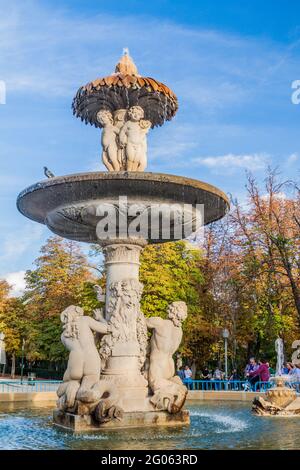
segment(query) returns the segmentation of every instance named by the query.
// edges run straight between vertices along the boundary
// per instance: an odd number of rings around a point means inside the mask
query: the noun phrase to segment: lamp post
[[[24,356],[25,344],[25,340],[23,337],[22,344],[22,350],[21,367],[21,385],[23,382],[23,378],[24,362]]]
[[[225,361],[225,379],[227,382],[228,378],[228,368],[227,351],[227,346],[228,342],[229,332],[227,328],[224,328],[222,332],[222,335],[224,339],[224,343]]]

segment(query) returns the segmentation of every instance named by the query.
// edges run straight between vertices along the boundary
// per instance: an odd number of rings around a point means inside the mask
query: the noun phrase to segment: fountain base
[[[275,380],[276,386],[272,388],[266,392],[266,399],[259,397],[255,397],[253,404],[252,409],[257,415],[264,416],[291,416],[300,415],[300,398],[296,396],[296,391],[286,386],[282,377],[276,377]]]
[[[157,426],[170,426],[174,427],[179,426],[188,426],[190,422],[189,410],[182,410],[175,414],[171,414],[165,411],[133,412],[124,413],[122,420],[114,419],[105,423],[99,423],[93,419],[92,415],[82,415],[74,414],[56,409],[53,413],[53,421],[56,426],[75,432],[84,432],[89,431],[96,432],[104,430],[110,430],[124,428],[129,428]]]

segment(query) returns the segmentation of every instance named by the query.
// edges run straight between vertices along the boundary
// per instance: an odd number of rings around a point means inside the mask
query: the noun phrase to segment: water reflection
[[[169,429],[163,428],[144,428],[140,429],[108,431],[99,433],[75,434],[60,430],[52,425],[52,414],[53,404],[36,405],[29,408],[22,404],[0,404],[0,449],[108,449],[220,449],[300,449],[300,418],[267,418],[251,415],[250,403],[215,402],[189,403],[191,415],[191,427]]]

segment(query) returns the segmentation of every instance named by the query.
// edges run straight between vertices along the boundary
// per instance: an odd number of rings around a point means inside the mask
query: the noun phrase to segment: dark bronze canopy
[[[150,120],[153,127],[162,125],[167,120],[171,120],[175,114],[178,108],[178,103],[176,95],[164,84],[152,78],[140,76],[134,63],[126,50],[124,54],[117,65],[114,73],[107,77],[97,79],[79,88],[73,100],[72,107],[74,115],[84,121],[96,127],[101,127],[101,125],[97,120],[97,113],[101,110],[110,110],[112,113],[118,109],[128,109],[132,106],[138,105],[143,108],[145,119]]]

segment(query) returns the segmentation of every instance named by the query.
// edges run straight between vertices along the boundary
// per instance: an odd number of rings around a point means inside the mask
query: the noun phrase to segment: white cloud
[[[287,159],[287,163],[288,165],[292,165],[294,163],[299,160],[299,156],[298,153],[292,153]]]
[[[283,201],[288,199],[288,195],[284,192],[281,191],[273,195],[273,198],[276,198]],[[260,198],[266,201],[268,201],[270,197],[271,196],[267,193],[263,194]]]
[[[268,155],[264,153],[259,153],[239,155],[229,153],[225,155],[219,156],[210,156],[192,159],[194,160],[192,162],[211,169],[216,170],[224,171],[224,169],[228,171],[233,171],[237,169],[245,169],[253,171],[265,168],[268,159]]]
[[[0,18],[1,43],[0,48],[0,68],[9,91],[24,91],[44,95],[72,95],[80,85],[87,81],[112,71],[115,61],[123,46],[129,46],[134,57],[138,57],[141,65],[141,73],[157,75],[158,79],[171,79],[178,95],[198,108],[206,107],[210,112],[221,107],[250,99],[261,80],[261,70],[268,70],[281,62],[286,50],[276,45],[270,45],[254,39],[245,39],[233,34],[199,28],[188,28],[170,21],[138,16],[119,16],[100,13],[84,17],[74,14],[74,10],[63,9],[58,6],[49,8],[37,1],[32,0],[16,1],[12,0],[9,15]],[[5,0],[0,0],[0,8],[5,9]],[[170,70],[177,72],[170,77]]]
[[[18,297],[22,295],[25,289],[26,285],[24,277],[25,275],[25,271],[17,271],[19,272],[14,272],[8,273],[2,277],[8,282],[8,283],[12,288],[9,294],[13,297]]]

